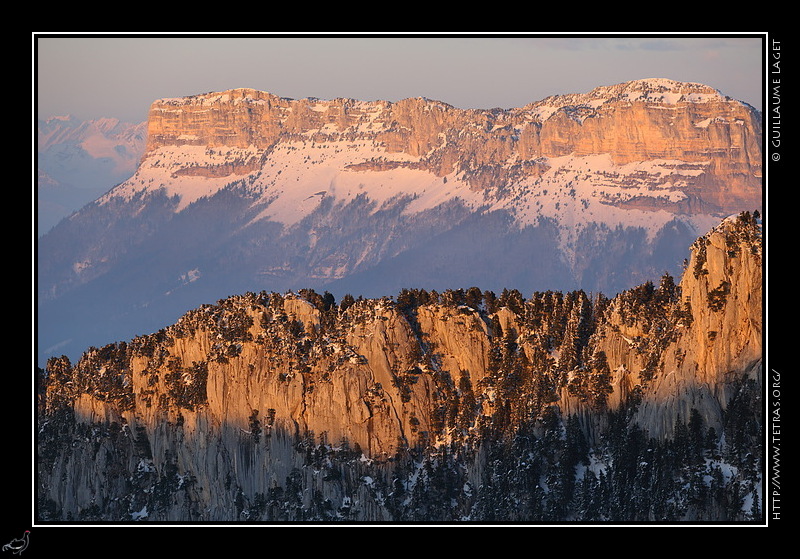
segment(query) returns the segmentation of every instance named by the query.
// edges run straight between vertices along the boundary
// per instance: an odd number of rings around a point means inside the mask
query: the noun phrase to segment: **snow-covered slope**
[[[322,201],[328,199],[336,205],[347,205],[361,195],[374,204],[374,211],[400,199],[411,199],[403,212],[417,214],[456,200],[472,211],[490,212],[500,210],[509,211],[518,227],[535,225],[542,219],[554,219],[559,223],[567,241],[589,223],[601,223],[611,227],[642,227],[652,236],[677,215],[668,207],[689,199],[684,190],[691,180],[704,172],[705,163],[691,163],[675,160],[652,160],[616,165],[608,154],[570,155],[543,159],[538,163],[545,169],[540,176],[526,178],[510,185],[477,190],[457,172],[440,177],[425,170],[400,165],[385,171],[360,171],[357,165],[385,156],[386,152],[372,142],[345,142],[314,145],[301,141],[283,143],[266,153],[261,149],[219,148],[212,150],[198,146],[164,147],[151,152],[133,177],[101,198],[101,204],[118,197],[128,199],[149,191],[158,191],[180,200],[174,210],[178,213],[202,198],[208,198],[231,185],[231,176],[170,175],[172,169],[184,169],[201,160],[208,166],[222,165],[238,158],[260,158],[268,155],[269,165],[241,177],[254,199],[253,205],[263,207],[254,220],[273,220],[287,227],[294,226],[318,210]],[[643,198],[664,202],[664,210],[628,208],[625,204]],[[702,214],[687,216],[686,221],[699,229],[707,229],[718,217]]]

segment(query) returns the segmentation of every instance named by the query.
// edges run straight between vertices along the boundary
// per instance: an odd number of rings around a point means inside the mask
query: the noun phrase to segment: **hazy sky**
[[[421,95],[462,108],[518,107],[554,94],[585,92],[599,85],[608,85],[635,79],[657,77],[705,83],[728,95],[762,109],[762,34],[736,37],[717,33],[679,37],[663,36],[521,36],[353,37],[253,36],[249,37],[129,36],[122,37],[33,34],[35,106],[38,119],[69,114],[82,119],[113,117],[130,122],[145,121],[150,103],[158,98],[184,96],[245,86],[292,98],[348,98],[392,101]]]

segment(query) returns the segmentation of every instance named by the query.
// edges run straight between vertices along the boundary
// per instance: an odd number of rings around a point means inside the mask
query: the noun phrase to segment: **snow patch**
[[[245,178],[248,175],[206,176],[185,171],[199,167],[198,162],[210,170],[217,169],[248,161],[263,154],[263,150],[254,147],[244,148],[233,148],[225,147],[215,148],[193,145],[161,147],[151,153],[143,160],[134,176],[110,191],[97,201],[101,206],[116,196],[129,200],[138,194],[162,191],[169,197],[177,196],[179,201],[176,211],[180,211],[201,198],[212,196],[222,189]]]
[[[398,153],[387,153],[383,147],[371,141],[345,141],[313,144],[309,141],[281,144],[271,153],[269,162],[252,186],[261,192],[263,200],[270,201],[254,221],[268,219],[289,226],[294,225],[316,210],[324,200],[330,199],[336,204],[346,204],[362,196],[373,203],[373,211],[404,198],[412,199],[405,211],[415,213],[430,209],[454,198],[461,198],[469,202],[479,202],[483,196],[469,190],[469,186],[457,179],[438,177],[427,171],[411,168],[418,158]]]
[[[147,509],[147,505],[144,505],[142,509],[140,511],[131,513],[131,516],[132,520],[137,521],[148,517],[149,513]]]

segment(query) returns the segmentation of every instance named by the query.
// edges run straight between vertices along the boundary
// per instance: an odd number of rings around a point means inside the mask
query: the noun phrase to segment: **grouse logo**
[[[15,554],[21,554],[27,547],[29,543],[29,537],[30,531],[26,530],[22,538],[16,538],[11,541],[3,546],[3,551],[10,551]]]

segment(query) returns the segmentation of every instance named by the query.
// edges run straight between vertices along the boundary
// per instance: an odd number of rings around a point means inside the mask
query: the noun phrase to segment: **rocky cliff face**
[[[611,402],[620,402],[630,397],[633,387],[645,387],[634,419],[651,434],[659,437],[672,435],[675,424],[687,421],[694,409],[709,427],[719,429],[724,409],[732,397],[736,381],[744,375],[760,382],[763,350],[763,269],[761,232],[746,217],[738,216],[727,220],[694,243],[683,277],[677,290],[662,284],[656,289],[643,286],[620,295],[610,305],[605,323],[595,334],[599,350],[605,353],[612,374],[614,390],[610,396]],[[643,313],[642,302],[649,308]]]
[[[551,165],[546,160],[566,156],[581,157],[609,153],[615,166],[647,161],[664,161],[695,176],[685,195],[694,202],[681,208],[682,212],[716,211],[735,212],[761,198],[761,118],[750,106],[735,102],[707,86],[663,80],[642,80],[609,87],[600,87],[586,94],[556,96],[516,109],[487,111],[458,109],[443,103],[422,98],[407,99],[396,103],[355,101],[347,98],[325,101],[313,99],[291,100],[258,90],[240,89],[176,99],[161,99],[152,105],[148,121],[148,152],[155,153],[159,148],[192,145],[213,148],[253,148],[265,154],[280,142],[306,140],[321,144],[370,141],[383,148],[383,157],[360,163],[359,170],[404,167],[424,170],[440,177],[460,173],[473,189],[501,188],[541,174]],[[680,188],[673,177],[661,177],[661,188]],[[253,161],[241,160],[243,167]]]
[[[488,519],[488,501],[502,497],[486,477],[498,460],[491,449],[502,441],[528,440],[520,458],[549,455],[542,445],[580,434],[594,448],[600,448],[619,412],[630,419],[629,427],[666,441],[691,417],[722,434],[726,429],[725,410],[744,382],[760,380],[762,314],[760,225],[749,213],[728,220],[697,241],[679,286],[666,274],[657,287],[649,283],[610,299],[590,298],[583,292],[539,292],[524,300],[518,292],[404,290],[394,299],[336,301],[327,293],[249,293],[200,307],[159,333],[88,351],[74,367],[64,358],[49,361],[41,416],[38,478],[40,513],[46,518],[137,520],[395,520],[411,517],[408,502],[424,508],[417,519]],[[435,482],[432,491],[453,491],[446,506],[411,493],[415,468],[447,477]],[[538,503],[556,502],[554,478]],[[450,461],[457,456],[453,470],[426,470]],[[578,418],[581,428],[576,432],[570,418]]]

